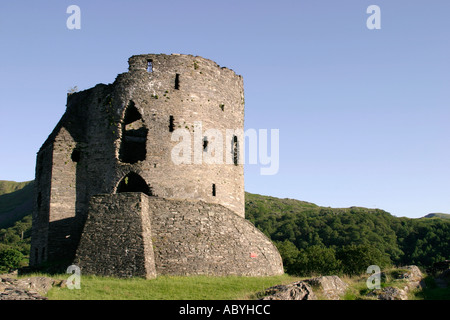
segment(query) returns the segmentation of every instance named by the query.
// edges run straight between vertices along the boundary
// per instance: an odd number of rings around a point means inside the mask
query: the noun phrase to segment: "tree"
[[[298,275],[306,275],[317,274],[326,275],[337,274],[341,273],[341,262],[336,257],[334,248],[328,248],[321,245],[314,245],[300,251],[298,257],[296,266]]]
[[[342,261],[343,273],[351,275],[356,274],[360,274],[366,271],[370,265],[377,265],[381,268],[386,266],[390,264],[390,259],[374,246],[361,244],[363,245],[348,245],[343,247],[338,250],[337,255],[338,259]]]
[[[283,265],[286,273],[291,274],[296,274],[298,271],[298,266],[297,266],[299,251],[295,245],[291,242],[288,240],[284,240],[283,242],[279,241],[276,241],[275,244],[281,256],[283,261]]]
[[[7,248],[0,251],[0,269],[6,270],[13,269],[20,267],[20,263],[23,258],[23,256],[21,252],[15,249],[9,248]]]

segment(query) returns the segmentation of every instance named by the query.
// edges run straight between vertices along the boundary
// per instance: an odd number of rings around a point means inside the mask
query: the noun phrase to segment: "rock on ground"
[[[371,292],[368,296],[373,296],[377,297],[378,300],[406,300],[408,299],[407,295],[407,291],[405,289],[401,289],[393,287],[386,287],[382,289],[377,289]]]
[[[317,297],[315,293],[320,291],[325,298],[331,300],[339,300],[349,286],[337,276],[322,276],[300,281],[285,285],[279,285],[272,287],[260,294],[265,296],[261,299],[266,300],[317,300]]]
[[[321,276],[315,278],[304,280],[306,282],[311,285],[314,289],[316,288],[320,289],[325,297],[330,300],[340,300],[340,298],[345,292],[348,287],[348,285],[337,276]]]
[[[408,300],[408,292],[414,289],[424,287],[423,279],[423,275],[419,268],[415,265],[411,265],[400,268],[408,270],[396,276],[395,280],[401,280],[406,282],[404,288],[386,287],[382,289],[377,289],[369,293],[368,296],[375,296],[379,300]]]
[[[24,279],[20,279],[12,278],[11,275],[0,275],[0,300],[44,300],[48,299],[44,296],[54,285],[62,286],[64,281],[60,280],[55,280],[50,278],[44,277],[32,277]]]
[[[302,281],[298,281],[285,285],[279,285],[269,288],[261,295],[265,295],[261,300],[318,300],[314,293],[312,289],[306,282]]]

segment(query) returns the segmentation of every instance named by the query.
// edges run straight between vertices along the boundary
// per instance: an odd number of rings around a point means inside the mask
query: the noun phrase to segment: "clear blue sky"
[[[0,105],[1,115],[0,138],[0,180],[33,180],[36,153],[65,110],[67,90],[76,85],[82,91],[99,83],[112,83],[118,73],[127,72],[127,60],[130,55],[146,53],[183,53],[203,56],[232,69],[244,77],[246,104],[246,129],[280,129],[280,169],[275,176],[262,176],[257,165],[245,165],[246,190],[254,193],[305,200],[324,206],[339,207],[360,206],[381,208],[397,216],[419,217],[431,212],[450,212],[450,0],[370,0],[327,0],[263,1],[259,0],[205,1],[27,1],[1,1],[0,8]],[[67,8],[72,3],[81,8],[81,30],[70,30],[66,28]],[[366,8],[373,3],[381,8],[381,30],[368,30]]]

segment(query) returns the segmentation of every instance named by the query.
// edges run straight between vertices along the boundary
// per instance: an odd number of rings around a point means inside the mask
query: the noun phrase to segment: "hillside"
[[[302,275],[315,272],[328,273],[355,273],[361,271],[369,265],[376,264],[381,266],[414,264],[425,267],[450,257],[450,220],[437,218],[431,219],[414,219],[396,217],[385,211],[378,209],[370,209],[358,207],[344,208],[321,207],[311,203],[289,199],[281,199],[246,193],[246,217],[275,242],[279,249],[285,263],[285,267],[288,272]]]
[[[442,213],[430,213],[423,217],[426,218],[435,218],[446,219],[450,219],[450,214]]]
[[[32,210],[32,204],[34,181],[20,182],[8,181],[0,180],[0,229],[13,226],[16,221],[20,220],[26,216],[31,214]]]
[[[291,199],[285,199],[246,193],[246,218],[270,238],[277,246],[283,258],[286,271],[292,274],[305,275],[316,272],[324,274],[337,273],[356,273],[374,263],[381,266],[414,264],[424,267],[430,266],[432,263],[450,258],[450,219],[445,215],[436,215],[431,218],[412,219],[395,217],[383,210],[357,207],[345,208],[322,207],[312,203]],[[33,181],[18,183],[7,181],[0,181],[0,230],[0,244],[16,248],[26,255],[29,247],[33,190]]]

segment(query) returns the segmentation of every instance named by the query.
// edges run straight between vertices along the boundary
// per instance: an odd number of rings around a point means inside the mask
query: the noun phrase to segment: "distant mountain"
[[[34,181],[20,182],[8,181],[0,180],[0,229],[7,228],[13,226],[15,222],[32,213],[32,208]]]
[[[423,217],[426,218],[437,218],[446,219],[450,219],[450,214],[444,213],[430,213]]]
[[[18,182],[12,181],[0,180],[0,195],[11,193],[19,190],[23,188],[32,182],[34,181]]]

